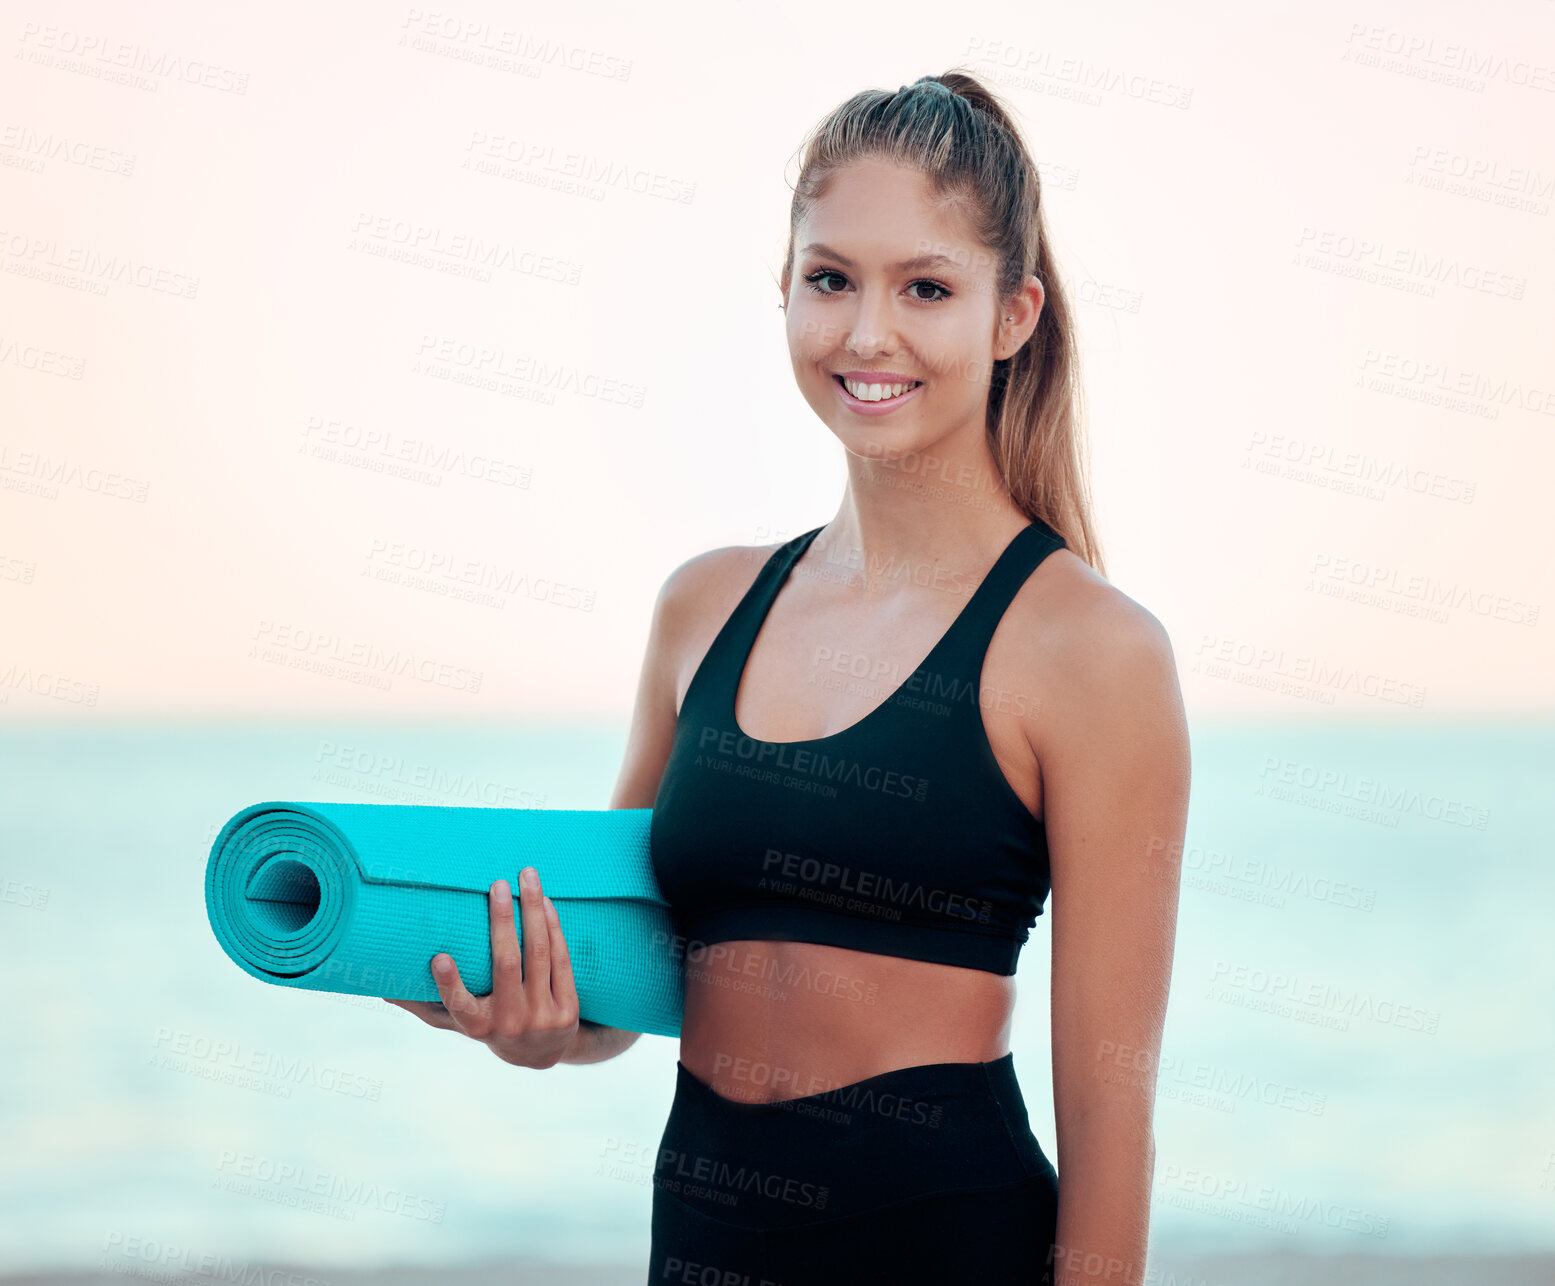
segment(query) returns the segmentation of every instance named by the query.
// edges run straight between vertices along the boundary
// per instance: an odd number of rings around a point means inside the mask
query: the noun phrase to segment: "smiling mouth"
[[[870,384],[850,382],[839,375],[833,375],[833,379],[841,385],[856,400],[873,403],[887,402],[904,395],[922,384],[922,381],[895,382],[886,384]]]

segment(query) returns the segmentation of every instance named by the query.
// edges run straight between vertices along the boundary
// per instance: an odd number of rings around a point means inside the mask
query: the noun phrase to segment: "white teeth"
[[[916,386],[917,382],[886,384],[863,384],[844,379],[843,383],[852,396],[862,401],[881,401],[896,397]]]

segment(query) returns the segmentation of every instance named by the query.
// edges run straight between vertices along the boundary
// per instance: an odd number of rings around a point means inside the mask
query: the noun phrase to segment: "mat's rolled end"
[[[359,881],[355,856],[348,841],[327,819],[302,805],[267,802],[243,809],[227,822],[214,842],[207,863],[205,887],[208,918],[219,943],[234,962],[256,977],[276,982],[299,979],[323,965],[343,939],[354,909]]]

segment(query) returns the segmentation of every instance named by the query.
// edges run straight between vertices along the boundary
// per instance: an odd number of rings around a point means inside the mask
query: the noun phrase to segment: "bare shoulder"
[[[1058,549],[1045,560],[1012,605],[1016,609],[1021,664],[1041,696],[1027,729],[1039,757],[1085,728],[1102,736],[1119,730],[1116,724],[1145,717],[1174,719],[1180,715],[1181,703],[1175,657],[1168,632],[1153,613],[1101,576],[1069,549]]]
[[[711,643],[775,546],[762,547],[733,546],[714,549],[685,560],[667,576],[655,598],[626,747],[610,808],[652,807],[672,750],[680,708],[690,681]]]
[[[692,675],[723,625],[753,583],[762,566],[786,540],[755,546],[736,545],[716,547],[683,560],[667,577],[659,594],[665,645],[675,677],[675,704],[677,709]]]
[[[1053,657],[1065,679],[1116,682],[1126,676],[1118,668],[1130,672],[1147,671],[1172,657],[1170,638],[1164,626],[1151,611],[1099,575],[1070,550],[1060,550],[1054,556],[1053,614],[1046,621]]]
[[[660,592],[667,618],[672,618],[682,627],[694,629],[697,623],[722,608],[719,625],[749,589],[761,567],[785,541],[758,546],[721,546],[695,555],[680,563],[667,577]]]

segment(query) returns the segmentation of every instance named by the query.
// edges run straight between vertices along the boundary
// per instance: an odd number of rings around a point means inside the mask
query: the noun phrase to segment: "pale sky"
[[[1043,173],[1052,241],[1079,306],[1097,515],[1113,582],[1170,630],[1191,714],[1364,718],[1462,712],[1549,713],[1555,701],[1547,492],[1555,450],[1555,6],[1303,5],[1264,15],[1233,4],[1070,6],[901,4],[883,12],[815,4],[682,11],[461,4],[456,14],[362,4],[233,12],[187,3],[0,8],[0,621],[0,719],[218,715],[627,717],[655,593],[673,567],[709,547],[783,539],[831,518],[845,482],[841,449],[795,388],[777,300],[793,157],[812,123],[849,94],[968,64],[1018,111]],[[450,596],[464,575],[495,586],[487,603]],[[415,663],[385,687],[381,675],[395,653]]]

